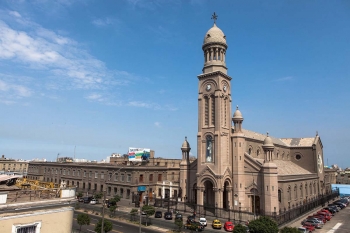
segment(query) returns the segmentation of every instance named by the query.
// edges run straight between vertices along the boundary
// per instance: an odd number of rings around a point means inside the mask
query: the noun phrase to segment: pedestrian
[[[196,212],[194,210],[193,215],[195,219],[196,216]]]

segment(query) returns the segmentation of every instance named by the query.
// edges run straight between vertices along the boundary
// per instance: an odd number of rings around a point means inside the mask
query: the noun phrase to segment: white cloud
[[[110,25],[114,23],[114,20],[110,18],[106,17],[108,18],[100,19],[96,19],[92,21],[92,25],[93,24],[96,26],[101,27]]]
[[[9,14],[16,17],[21,18],[21,15],[16,11],[9,11]]]
[[[151,108],[157,110],[162,108],[157,104],[153,103],[149,103],[138,101],[132,101],[127,104],[128,106],[137,107],[147,108]]]
[[[160,122],[155,122],[154,125],[159,128],[161,127],[161,126]]]
[[[284,77],[274,80],[277,81],[289,81],[295,79],[291,76],[286,76],[288,77]]]
[[[15,102],[19,100],[20,99],[32,96],[33,91],[29,88],[23,85],[14,84],[10,82],[0,79],[0,103],[7,104],[7,105],[17,103]]]

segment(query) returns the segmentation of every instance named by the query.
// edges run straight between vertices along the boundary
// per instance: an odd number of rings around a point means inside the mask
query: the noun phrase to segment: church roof
[[[248,138],[262,141],[263,142],[265,140],[266,136],[266,134],[263,134],[259,133],[244,129],[242,129],[243,132],[245,137]],[[276,145],[287,146],[289,145],[285,143],[280,139],[269,136],[273,143],[274,144]]]
[[[315,138],[281,138],[280,140],[282,141],[289,146],[293,147],[304,146],[312,146],[314,142]]]
[[[273,160],[273,161],[276,165],[278,169],[278,175],[288,175],[299,174],[297,175],[304,174],[312,174],[312,173],[305,169],[299,166],[291,161],[285,160]]]
[[[272,137],[269,135],[273,143],[273,144],[278,145],[290,147],[313,146],[312,145],[314,144],[315,140],[315,138],[314,137],[308,138],[276,138]],[[248,138],[263,141],[265,140],[266,136],[265,134],[261,134],[256,132],[245,129],[242,130],[246,138]]]
[[[214,23],[213,27],[209,29],[207,33],[206,33],[204,38],[203,45],[204,46],[207,44],[214,43],[218,43],[223,44],[227,46],[226,42],[226,38],[224,34],[221,29],[217,27],[215,23]]]

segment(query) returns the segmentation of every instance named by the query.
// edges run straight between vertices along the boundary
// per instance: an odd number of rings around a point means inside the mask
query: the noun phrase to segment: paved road
[[[139,226],[115,220],[113,220],[107,219],[112,222],[113,226],[113,230],[110,232],[115,233],[135,233],[139,232]],[[81,232],[87,233],[94,232],[95,225],[101,217],[100,216],[90,215],[91,217],[91,221],[89,226],[84,225],[82,226],[82,230]],[[74,213],[73,224],[73,231],[75,232],[79,232],[80,225],[77,224],[77,212]],[[164,231],[152,229],[147,229],[149,228],[142,227],[141,230],[142,233],[155,233],[164,232]]]
[[[315,233],[349,233],[350,231],[350,205],[342,210],[336,213],[330,221],[326,223],[322,229],[316,229]],[[289,226],[296,227],[297,227],[301,226],[301,222],[303,219],[296,221]]]

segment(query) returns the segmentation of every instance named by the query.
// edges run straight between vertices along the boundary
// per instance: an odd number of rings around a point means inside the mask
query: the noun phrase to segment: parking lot
[[[332,219],[325,224],[322,229],[317,229],[313,232],[318,233],[349,233],[350,231],[350,205],[336,213],[332,218]],[[301,225],[301,221],[307,217],[305,215],[305,217],[289,225],[292,227],[300,227]],[[313,211],[316,212],[318,211]]]

